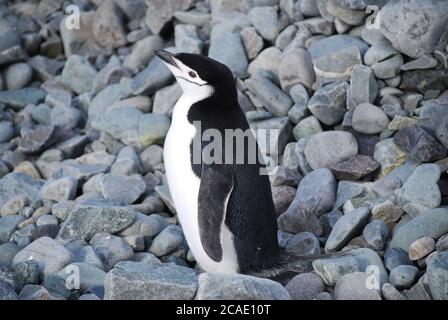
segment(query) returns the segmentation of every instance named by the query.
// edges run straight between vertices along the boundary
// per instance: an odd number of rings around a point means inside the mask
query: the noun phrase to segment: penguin
[[[166,175],[172,199],[188,245],[200,267],[207,272],[237,273],[252,274],[277,274],[287,263],[286,255],[279,246],[277,235],[277,222],[268,175],[261,175],[259,170],[264,168],[257,143],[252,133],[248,135],[248,140],[255,144],[257,149],[257,159],[255,163],[247,161],[246,155],[243,163],[237,161],[214,163],[202,161],[194,161],[193,147],[194,141],[199,141],[200,153],[209,145],[200,139],[205,131],[209,129],[217,130],[224,138],[226,130],[249,130],[249,125],[238,101],[236,84],[232,73],[227,66],[206,56],[196,54],[180,53],[175,54],[164,50],[156,50],[155,54],[162,60],[172,73],[184,92],[175,105],[172,114],[172,121],[164,143],[164,159]],[[228,146],[222,143],[223,155],[231,149],[235,153],[237,145]],[[244,152],[250,152],[249,147],[250,143],[246,143]]]

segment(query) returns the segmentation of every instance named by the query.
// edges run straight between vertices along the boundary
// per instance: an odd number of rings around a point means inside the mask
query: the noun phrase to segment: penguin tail
[[[300,255],[289,252],[283,250],[280,254],[279,262],[272,266],[259,271],[246,272],[246,274],[258,277],[273,279],[280,277],[286,274],[298,274],[302,273],[309,272],[309,265],[314,261],[320,259],[329,259],[348,256],[353,256],[352,250],[348,250],[339,252],[325,254],[305,255]]]
[[[306,266],[316,260],[321,259],[329,259],[350,256],[354,255],[353,254],[352,250],[342,251],[338,252],[321,254],[309,255],[300,255],[289,252],[283,251],[281,254],[280,263],[280,267],[286,272],[301,273],[306,272]]]

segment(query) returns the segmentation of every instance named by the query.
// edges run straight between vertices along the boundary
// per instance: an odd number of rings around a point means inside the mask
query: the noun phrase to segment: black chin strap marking
[[[195,82],[189,80],[189,79],[179,76],[178,78],[180,78],[186,81],[194,84],[199,86],[203,86],[207,85],[207,83],[201,84],[199,84]]]

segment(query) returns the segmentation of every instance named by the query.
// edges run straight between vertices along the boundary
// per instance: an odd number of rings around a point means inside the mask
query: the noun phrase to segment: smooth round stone
[[[286,186],[282,185],[284,186],[273,186],[271,187],[272,191],[272,196],[274,204],[276,214],[278,216],[287,210],[289,206],[292,202],[294,199],[296,193],[296,189],[290,186]]]
[[[448,293],[446,289],[447,283],[446,283],[448,276],[448,252],[441,252],[429,259],[428,263],[426,276],[427,276],[429,288],[432,296],[435,300],[448,300]]]
[[[384,248],[387,239],[390,234],[390,230],[384,222],[379,220],[374,220],[365,226],[363,233],[363,236],[367,243],[372,246],[373,250],[381,250]]]
[[[384,130],[388,126],[390,121],[384,111],[377,107],[369,103],[363,103],[357,106],[356,106],[353,113],[352,122],[353,129],[360,133],[371,134],[375,134],[379,133]]]
[[[369,209],[366,207],[361,207],[347,213],[337,220],[331,232],[325,245],[325,252],[334,252],[339,250],[358,234],[362,229],[365,225],[367,219],[370,213]]]
[[[58,220],[55,216],[51,215],[42,215],[44,216],[39,217],[37,221],[36,220],[36,224],[37,226],[50,225],[58,225]]]
[[[435,250],[436,245],[434,240],[430,237],[423,237],[421,238],[416,240],[410,245],[409,252],[409,257],[411,261],[415,261],[423,258]]]
[[[414,266],[406,265],[402,265],[397,267],[392,270],[389,276],[389,281],[393,286],[399,290],[407,289],[411,287],[415,283],[418,273],[418,269]]]
[[[293,49],[282,55],[279,67],[279,76],[282,89],[287,93],[295,84],[301,84],[310,89],[314,82],[315,78],[313,67],[310,56],[306,50],[301,48],[296,48],[298,49]]]
[[[323,123],[327,125],[335,125],[341,121],[347,111],[346,108],[347,92],[349,85],[346,81],[336,81],[318,89],[310,99],[308,105],[310,112]]]
[[[313,135],[308,141],[305,148],[305,156],[312,169],[315,169],[328,166],[350,158],[358,153],[358,145],[356,140],[351,133],[342,131],[327,131]]]
[[[405,296],[398,291],[393,285],[389,283],[385,283],[382,287],[381,291],[384,299],[387,300],[407,300]]]
[[[313,233],[309,232],[302,232],[297,234],[296,234],[287,241],[285,249],[289,252],[299,255],[315,255],[320,254],[321,250],[319,241],[317,237]]]
[[[6,88],[9,90],[14,90],[23,88],[31,81],[33,72],[31,67],[26,63],[17,63],[8,67],[5,72],[5,78]]]
[[[367,288],[366,284],[368,280],[369,275],[363,272],[355,272],[344,275],[340,278],[336,285],[335,290],[335,300],[381,300],[381,296],[379,290]]]
[[[15,215],[19,213],[24,207],[28,205],[30,201],[27,195],[21,194],[23,195],[18,195],[9,199],[1,208],[0,210],[0,214],[2,217],[5,216]]]
[[[279,32],[279,27],[278,18],[276,10],[273,7],[263,6],[261,7],[256,7],[252,9],[249,13],[249,18],[252,24],[262,37],[268,41],[274,42]]]
[[[393,46],[408,56],[415,58],[422,56],[425,53],[433,52],[443,35],[448,20],[446,13],[448,10],[448,3],[445,1],[434,1],[409,0],[405,1],[388,1],[386,5],[381,9],[381,20],[380,22],[381,30],[385,37],[390,40]],[[418,27],[418,32],[415,31]]]
[[[214,38],[211,42],[209,52],[209,56],[214,59],[222,63],[226,64],[237,77],[244,76],[247,70],[248,64],[244,47],[241,38],[238,34],[229,32],[225,32]]]
[[[11,141],[10,140],[14,135],[14,128],[12,123],[8,121],[1,121],[0,124],[0,143],[7,142]]]
[[[325,290],[325,284],[321,277],[314,273],[307,273],[299,274],[289,281],[285,288],[287,289],[292,299],[297,300],[312,300],[316,299],[319,294]]]

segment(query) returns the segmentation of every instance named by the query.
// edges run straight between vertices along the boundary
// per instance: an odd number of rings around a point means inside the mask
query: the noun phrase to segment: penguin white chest
[[[198,219],[198,198],[201,180],[194,174],[191,164],[191,152],[190,146],[196,133],[196,129],[188,120],[188,112],[190,107],[199,100],[183,95],[179,100],[174,108],[171,125],[164,144],[164,159],[166,174],[172,199],[176,208],[177,214],[187,241],[190,248],[196,260],[205,271],[212,272],[237,273],[239,269],[232,234],[223,221],[220,228],[221,232],[220,236],[223,253],[222,259],[219,263],[211,259],[204,250],[201,240]]]

